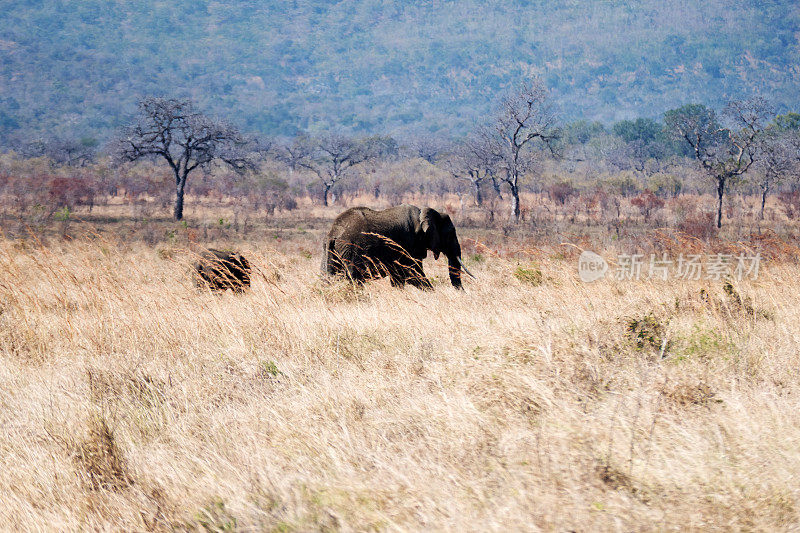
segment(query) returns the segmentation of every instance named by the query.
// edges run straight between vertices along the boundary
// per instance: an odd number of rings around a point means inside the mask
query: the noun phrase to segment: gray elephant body
[[[449,216],[430,208],[421,209],[411,205],[402,205],[379,211],[364,207],[351,208],[339,215],[335,220],[325,242],[325,270],[330,275],[343,274],[358,284],[366,280],[389,276],[393,286],[402,286],[407,283],[422,289],[432,289],[430,281],[426,278],[422,266],[422,261],[431,249],[436,259],[443,252],[448,259],[450,280],[454,287],[461,288],[460,247],[453,224]]]

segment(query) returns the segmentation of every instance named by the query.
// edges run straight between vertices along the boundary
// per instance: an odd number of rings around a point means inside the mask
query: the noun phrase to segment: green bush
[[[643,350],[649,347],[660,351],[664,343],[665,327],[658,318],[651,313],[638,317],[631,317],[626,320],[626,336],[635,346],[639,350]]]
[[[530,268],[524,268],[520,266],[515,270],[514,275],[519,281],[536,286],[541,285],[543,281],[543,275],[540,269],[534,266]]]

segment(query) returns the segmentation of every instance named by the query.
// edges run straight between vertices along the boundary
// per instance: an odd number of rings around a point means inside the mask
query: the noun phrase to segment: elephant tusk
[[[474,279],[477,279],[467,268],[460,257],[457,257],[459,264],[460,262],[461,267],[464,271],[465,272]]]

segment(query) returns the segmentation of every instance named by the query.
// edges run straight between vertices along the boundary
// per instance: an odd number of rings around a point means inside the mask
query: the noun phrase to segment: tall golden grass
[[[239,245],[254,265],[253,288],[244,295],[197,290],[190,276],[191,249],[175,245],[150,246],[95,236],[41,246],[31,239],[0,239],[0,524],[11,530],[477,530],[792,530],[800,526],[800,382],[798,375],[800,332],[800,267],[789,262],[767,262],[758,279],[724,286],[723,281],[601,281],[586,285],[577,278],[575,255],[555,247],[537,250],[536,259],[514,259],[485,249],[464,259],[479,281],[465,279],[465,292],[449,288],[445,261],[425,263],[436,290],[392,289],[386,280],[357,287],[319,280],[320,234],[311,232],[279,240],[265,238]]]

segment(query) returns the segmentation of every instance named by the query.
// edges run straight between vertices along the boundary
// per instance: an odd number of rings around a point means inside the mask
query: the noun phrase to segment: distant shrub
[[[717,229],[714,222],[714,213],[705,212],[689,214],[685,219],[678,223],[678,229],[687,235],[702,240],[708,240],[717,234]]]
[[[49,205],[54,211],[61,208],[67,208],[71,210],[78,206],[88,206],[90,211],[94,205],[95,197],[95,191],[94,184],[87,178],[75,178],[57,177],[50,180],[48,188]]]
[[[673,212],[679,222],[685,220],[689,217],[696,214],[698,211],[699,206],[698,197],[687,195],[682,195],[669,200],[669,207]]]
[[[790,192],[783,192],[777,195],[777,199],[782,206],[788,218],[793,219],[799,215],[800,215],[800,192],[794,191]]]
[[[280,377],[286,375],[278,369],[276,362],[272,360],[261,360],[260,363],[258,372],[260,377],[267,379],[271,379]]]
[[[627,197],[635,194],[641,190],[640,186],[634,176],[627,172],[623,172],[607,178],[602,182],[604,188],[611,194],[615,194]]]
[[[284,195],[280,197],[279,208],[285,211],[289,211],[294,210],[298,208],[298,204],[296,199],[291,196]]]
[[[672,198],[676,197],[682,192],[683,184],[679,178],[671,174],[656,173],[650,177],[647,183],[647,189],[656,195],[662,198]]]
[[[216,532],[237,531],[237,519],[226,508],[225,503],[221,498],[216,498],[201,509],[196,516],[196,524],[200,526],[203,531]]]
[[[638,317],[631,317],[626,320],[626,336],[635,346],[639,351],[649,347],[658,350],[665,346],[665,327],[658,318],[651,313]]]
[[[664,206],[664,200],[660,198],[650,191],[644,191],[631,200],[631,204],[638,208],[646,222],[648,220],[654,211]]]
[[[573,186],[573,185],[567,182],[561,182],[551,185],[548,190],[551,200],[558,204],[563,206],[569,198],[577,193],[577,191]]]
[[[725,303],[728,310],[731,313],[759,319],[774,320],[774,314],[770,311],[756,308],[752,299],[748,296],[741,296],[730,281],[725,281],[723,288],[723,292],[726,296],[727,300]]]
[[[543,278],[541,270],[535,267],[529,268],[517,267],[513,276],[523,283],[527,283],[536,286],[541,285]]]

